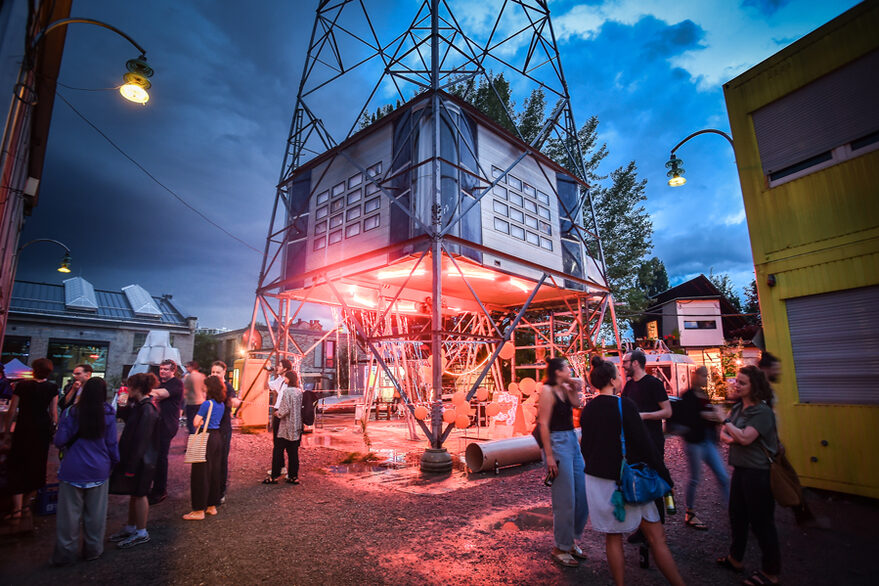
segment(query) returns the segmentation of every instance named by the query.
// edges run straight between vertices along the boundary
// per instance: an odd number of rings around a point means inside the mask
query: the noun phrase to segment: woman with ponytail
[[[641,504],[624,504],[623,511],[617,510],[612,502],[620,477],[622,454],[621,430],[625,435],[627,463],[643,462],[652,467],[671,486],[671,478],[649,437],[636,406],[631,400],[615,396],[620,390],[620,379],[615,365],[596,356],[591,359],[592,368],[589,375],[589,382],[599,393],[583,410],[580,419],[582,434],[581,447],[585,463],[587,497],[593,529],[605,534],[607,562],[616,585],[623,585],[625,562],[622,537],[640,527],[652,550],[657,566],[670,584],[684,584],[667,545],[656,504],[652,502]]]

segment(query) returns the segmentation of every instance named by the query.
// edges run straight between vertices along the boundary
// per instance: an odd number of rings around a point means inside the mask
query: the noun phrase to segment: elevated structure
[[[481,388],[500,392],[517,379],[515,366],[506,372],[497,357],[538,369],[551,355],[572,355],[576,369],[585,364],[605,315],[614,316],[602,254],[568,93],[546,1],[505,1],[486,39],[464,30],[444,0],[425,0],[406,30],[390,40],[382,40],[374,26],[381,2],[319,2],[301,81],[265,249],[253,319],[271,324],[272,352],[264,358],[287,357],[299,362],[306,352],[290,337],[289,328],[305,301],[331,305],[393,384],[431,444],[432,456],[451,467],[441,448],[454,423],[443,421],[442,390],[463,390],[469,400]],[[483,81],[498,95],[491,72],[504,74],[514,87],[540,88],[556,104],[541,131],[527,143],[515,124],[515,114],[504,111],[510,132],[454,94]],[[358,129],[365,113],[396,99],[397,108],[366,128]],[[363,105],[340,113],[337,96],[360,92]],[[561,166],[539,150],[547,139],[564,155]]]

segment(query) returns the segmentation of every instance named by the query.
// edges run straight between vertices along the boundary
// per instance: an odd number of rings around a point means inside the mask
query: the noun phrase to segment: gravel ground
[[[38,517],[33,535],[0,543],[0,584],[78,584],[123,582],[141,584],[250,584],[274,580],[294,584],[457,584],[612,583],[604,558],[604,538],[587,528],[581,545],[591,559],[576,569],[558,568],[547,556],[552,546],[549,490],[542,485],[542,468],[538,465],[503,470],[500,475],[474,475],[481,482],[467,482],[459,470],[444,494],[419,494],[391,487],[378,473],[365,480],[362,475],[332,472],[330,466],[340,463],[344,453],[326,447],[302,449],[302,485],[260,485],[269,461],[270,435],[234,435],[231,460],[232,480],[227,502],[218,516],[201,522],[184,522],[179,516],[189,511],[188,468],[182,461],[184,433],[178,435],[172,448],[169,499],[151,509],[148,527],[153,541],[131,550],[119,550],[109,542],[102,559],[59,569],[47,566],[54,539],[54,517]],[[814,511],[831,522],[830,529],[797,529],[788,510],[777,512],[786,584],[875,584],[868,570],[879,547],[875,532],[879,514],[878,502],[835,495],[811,493]],[[692,584],[737,585],[742,577],[715,567],[713,560],[728,547],[728,524],[715,481],[709,474],[700,487],[698,511],[711,530],[700,533],[683,525],[683,511],[670,518],[666,528],[669,544],[685,579]],[[676,492],[681,510],[687,469],[678,438],[669,438],[666,457],[678,487]],[[654,566],[647,570],[638,568],[636,547],[626,545],[628,585],[665,583]],[[120,526],[126,514],[125,497],[110,497],[108,534]],[[748,569],[758,567],[759,552],[753,543],[746,559]]]

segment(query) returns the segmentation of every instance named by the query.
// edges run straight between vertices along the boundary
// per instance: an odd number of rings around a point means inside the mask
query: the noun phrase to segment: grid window
[[[499,186],[495,186],[493,189],[493,193],[497,196],[503,199],[507,199],[507,190],[504,188]]]
[[[315,234],[324,234],[327,230],[327,222],[325,221],[320,221],[322,222],[318,222],[315,226]]]
[[[513,225],[511,227],[511,234],[512,236],[521,240],[525,240],[525,232],[523,228]]]
[[[525,223],[527,227],[535,229],[538,229],[538,222],[537,218],[533,216],[527,215],[525,218]]]
[[[495,178],[501,178],[498,183],[503,183],[504,181],[503,174],[503,170],[493,166],[492,169],[492,177]]]
[[[524,205],[526,211],[533,213],[537,213],[537,207],[536,203],[530,200],[525,200]]]
[[[346,227],[345,233],[346,239],[357,235],[361,233],[361,227],[359,222],[357,223],[351,224]]]
[[[360,206],[348,209],[346,213],[346,221],[350,221],[359,218],[361,215],[361,209]]]
[[[508,209],[507,205],[496,200],[494,200],[493,204],[493,208],[495,212],[500,214],[504,216],[508,216]]]
[[[538,214],[543,218],[547,219],[551,219],[551,214],[549,208],[539,207],[538,210]]]
[[[553,246],[552,241],[551,239],[543,237],[541,237],[540,240],[540,246],[545,249],[551,251],[553,250]]]
[[[522,191],[522,183],[520,179],[519,179],[514,176],[510,175],[509,177],[508,184],[509,184],[511,188]]]
[[[325,236],[321,236],[314,239],[314,245],[313,249],[316,251],[325,248],[326,244],[326,238]]]
[[[494,229],[504,233],[509,234],[510,228],[510,224],[506,221],[496,217],[494,219]]]
[[[366,193],[367,195],[371,195],[380,191],[380,187],[376,183],[370,182],[366,185]]]
[[[372,198],[374,199],[367,200],[364,205],[364,213],[368,213],[379,209],[380,205],[380,198]]]
[[[382,164],[383,163],[379,162],[372,166],[367,169],[367,173],[372,176],[376,176],[380,174],[382,171]]]
[[[336,230],[338,231],[330,232],[329,237],[329,242],[328,240],[329,245],[335,244],[341,242],[342,238],[342,230]]]
[[[366,218],[363,222],[363,231],[365,232],[379,227],[379,215],[377,214]]]
[[[515,221],[522,223],[524,222],[524,215],[522,211],[514,208],[510,208],[510,217]]]
[[[536,191],[534,187],[526,183],[523,186],[523,190],[524,194],[532,198],[536,196]]]
[[[509,200],[512,204],[517,206],[522,207],[524,203],[522,196],[510,191],[509,194]]]
[[[539,245],[540,241],[538,234],[531,232],[527,232],[526,239],[528,243],[536,245]]]
[[[355,204],[361,200],[362,194],[362,189],[358,189],[348,194],[347,199],[347,204],[350,205]]]
[[[334,186],[332,189],[332,196],[335,197],[342,194],[345,190],[345,183],[343,182]]]
[[[537,198],[539,202],[545,204],[545,205],[549,205],[550,201],[549,195],[541,191],[537,191]]]
[[[338,214],[331,217],[329,223],[329,229],[336,228],[342,225],[343,221],[343,214]]]
[[[552,229],[550,224],[546,222],[540,222],[540,224],[539,228],[542,233],[548,235],[552,235]]]
[[[331,207],[330,211],[335,212],[339,211],[343,209],[345,205],[345,200],[340,198],[340,199],[335,200],[331,203]]]
[[[326,190],[317,195],[316,203],[319,205],[323,204],[327,202],[329,198],[329,192],[330,191]]]
[[[349,177],[348,184],[348,188],[350,189],[361,185],[362,181],[362,173],[358,173],[350,178]]]
[[[319,219],[326,217],[328,214],[328,207],[326,206],[321,206],[316,209],[316,218]]]

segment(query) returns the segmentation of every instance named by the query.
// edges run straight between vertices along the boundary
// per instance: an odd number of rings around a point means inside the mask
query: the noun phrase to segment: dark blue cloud
[[[644,45],[645,53],[658,58],[666,58],[680,54],[688,50],[698,49],[705,35],[703,29],[690,20],[686,20],[671,26],[665,26],[656,32],[651,40]]]
[[[766,16],[772,16],[781,8],[788,4],[791,0],[742,0],[741,5],[744,8],[751,8]]]

